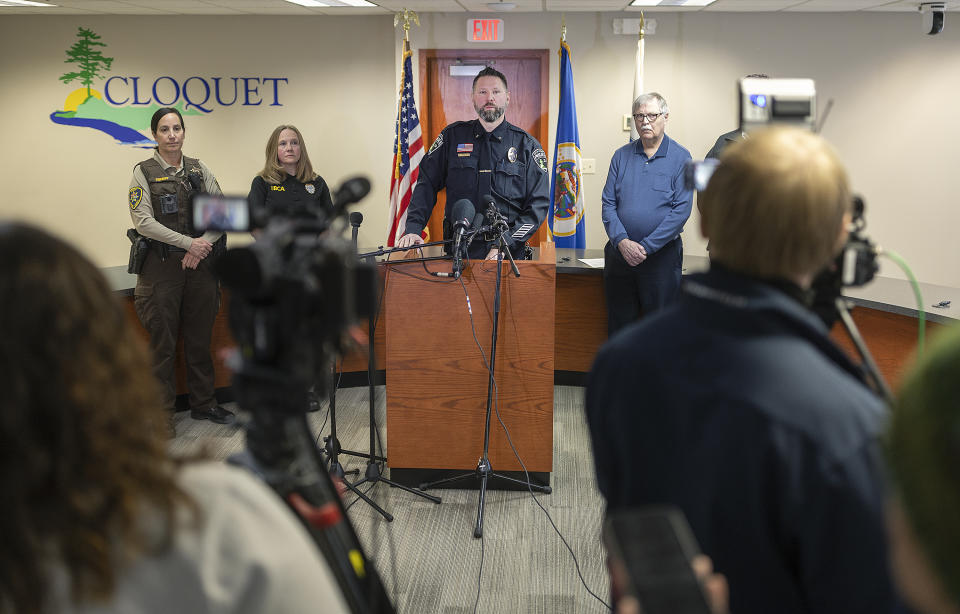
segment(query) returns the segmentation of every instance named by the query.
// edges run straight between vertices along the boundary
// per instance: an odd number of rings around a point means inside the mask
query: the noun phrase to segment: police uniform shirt
[[[330,190],[323,178],[318,175],[311,181],[303,183],[296,178],[287,174],[281,184],[271,184],[258,175],[253,179],[248,198],[251,210],[258,212],[264,211],[269,216],[275,215],[288,216],[301,216],[315,217],[317,213],[322,212],[328,216],[333,213],[333,204]]]
[[[156,219],[150,193],[149,184],[138,162],[134,169],[129,191],[129,206],[131,218],[136,229],[143,236],[186,250],[190,248],[193,238],[177,232],[163,225]],[[198,160],[203,176],[203,191],[210,194],[223,194],[213,173],[203,162]],[[166,162],[155,149],[153,159],[161,165],[170,175],[186,181],[182,155],[178,166],[174,167]],[[212,244],[224,234],[220,231],[207,231],[201,237]]]
[[[450,124],[442,131],[419,166],[419,176],[408,211],[405,234],[420,234],[428,221],[436,201],[437,192],[445,187],[447,192],[445,215],[449,220],[453,204],[462,199],[469,199],[478,213],[484,211],[481,197],[490,194],[510,226],[507,235],[512,250],[525,241],[537,230],[545,218],[549,207],[549,180],[546,155],[537,140],[523,130],[505,121],[488,133],[478,119]]]

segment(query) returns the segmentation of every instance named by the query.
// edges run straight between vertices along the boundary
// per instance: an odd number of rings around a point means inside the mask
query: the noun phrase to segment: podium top
[[[440,257],[444,255],[442,246],[438,245],[423,248],[414,247],[404,252],[400,252],[388,261],[395,262],[422,257]],[[535,262],[541,264],[557,264],[555,243],[551,242],[541,242],[539,249],[535,249],[533,259],[525,262]]]

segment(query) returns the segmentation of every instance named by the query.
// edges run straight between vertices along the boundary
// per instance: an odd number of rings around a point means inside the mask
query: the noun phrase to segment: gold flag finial
[[[420,25],[419,19],[417,13],[411,10],[405,8],[395,14],[394,21],[394,25],[395,29],[402,21],[402,27],[404,31],[404,39],[409,42],[409,37],[410,23],[412,22],[418,26]]]
[[[643,12],[642,10],[640,13],[640,21],[639,38],[641,41],[644,37],[645,31],[645,22]]]
[[[561,42],[565,42],[566,40],[566,33],[567,29],[565,23],[565,13],[563,13],[561,19]]]

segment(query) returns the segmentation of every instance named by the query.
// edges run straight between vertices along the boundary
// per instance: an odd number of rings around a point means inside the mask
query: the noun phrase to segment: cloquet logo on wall
[[[73,69],[58,77],[65,84],[78,83],[83,86],[67,94],[62,109],[51,113],[50,118],[54,123],[94,129],[113,137],[117,144],[146,148],[155,147],[150,130],[150,121],[157,108],[174,107],[184,115],[209,115],[218,107],[242,107],[281,106],[281,85],[288,84],[288,79],[281,77],[251,77],[189,76],[181,79],[165,75],[150,77],[109,74],[115,58],[105,56],[104,51],[107,46],[93,30],[80,27],[76,36],[78,40],[67,50],[65,63]],[[103,78],[102,90],[93,88]]]

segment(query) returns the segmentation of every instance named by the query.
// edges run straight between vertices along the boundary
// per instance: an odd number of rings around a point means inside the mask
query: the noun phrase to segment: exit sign
[[[503,19],[468,19],[467,26],[467,40],[470,42],[503,42]]]

